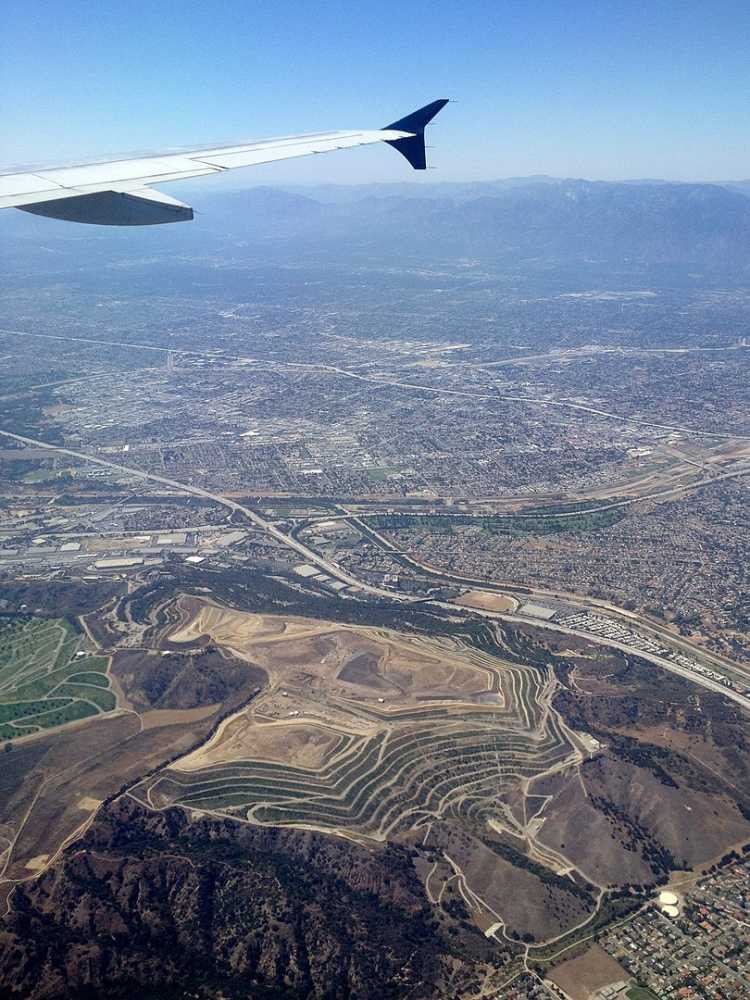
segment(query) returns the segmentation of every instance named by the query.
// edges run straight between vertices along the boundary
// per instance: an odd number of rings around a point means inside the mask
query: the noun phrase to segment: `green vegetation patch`
[[[659,1000],[659,996],[646,987],[636,985],[629,988],[627,992],[627,996],[628,1000]]]
[[[108,658],[99,656],[88,656],[84,657],[76,658],[76,664],[79,669],[87,672],[92,671],[97,671],[106,674],[108,667]]]
[[[107,677],[97,673],[82,672],[72,675],[69,679],[69,684],[76,684],[89,685],[107,689],[109,686],[109,681]]]
[[[6,723],[18,719],[25,719],[47,711],[52,708],[63,708],[69,704],[70,699],[66,698],[33,701],[29,702],[21,701],[8,704],[0,704],[0,723]]]
[[[80,700],[94,705],[104,712],[111,711],[116,707],[116,699],[114,695],[111,691],[84,685],[77,685],[66,683],[56,690],[58,694]]]
[[[15,720],[11,723],[0,724],[0,740],[10,740],[46,729],[53,728],[91,716],[99,714],[98,709],[93,705],[80,701],[67,701],[63,699],[55,699],[43,703],[44,710],[37,714]]]
[[[596,531],[609,527],[626,516],[622,507],[590,513],[574,513],[567,516],[560,514],[540,514],[476,517],[457,515],[417,515],[411,516],[394,514],[384,515],[360,516],[379,530],[426,529],[440,533],[451,533],[455,527],[471,526],[491,533],[516,537],[528,535],[545,535],[563,533],[576,533]]]
[[[365,471],[368,477],[371,481],[383,481],[387,479],[389,475],[400,472],[398,468],[381,467],[369,468]]]
[[[9,739],[116,709],[116,698],[112,691],[107,673],[108,661],[105,657],[80,655],[83,638],[66,619],[41,619],[26,615],[0,617],[0,738]]]
[[[76,475],[76,470],[71,468],[57,469],[40,468],[32,471],[23,476],[23,480],[28,483],[39,483],[59,480],[65,478],[71,478]]]

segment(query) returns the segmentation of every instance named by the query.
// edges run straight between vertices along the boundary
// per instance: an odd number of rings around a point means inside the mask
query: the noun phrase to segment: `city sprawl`
[[[7,772],[0,814],[0,971],[37,998],[143,980],[149,962],[164,963],[185,997],[234,999],[282,987],[318,998],[331,971],[320,955],[348,955],[346,996],[375,1000],[374,983],[389,982],[394,999],[739,1000],[749,995],[750,695],[750,297],[741,275],[660,258],[585,256],[573,267],[552,251],[520,257],[462,236],[461,251],[408,246],[363,224],[339,249],[340,220],[390,213],[392,206],[336,207],[320,237],[296,221],[297,196],[277,192],[259,197],[257,240],[230,217],[191,234],[104,235],[85,245],[53,230],[40,265],[33,228],[13,241],[0,326],[0,735]],[[181,969],[174,942],[190,939],[201,975]]]

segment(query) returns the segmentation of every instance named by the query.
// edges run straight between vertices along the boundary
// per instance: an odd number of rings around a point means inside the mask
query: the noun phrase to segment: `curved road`
[[[211,500],[232,510],[242,513],[248,520],[283,544],[295,550],[305,561],[318,566],[321,570],[359,590],[392,600],[411,601],[415,599],[367,584],[350,575],[309,548],[291,537],[251,509],[230,499],[196,486],[175,481],[131,466],[127,466],[64,447],[0,430],[0,436],[34,447],[42,448],[86,462],[95,464],[146,480],[168,486],[179,491]]]
[[[294,550],[307,562],[317,566],[326,573],[361,591],[393,601],[411,603],[422,600],[364,583],[281,530],[251,509],[221,495],[212,493],[200,487],[182,483],[152,473],[35,439],[5,431],[0,431],[0,436],[30,446],[44,449],[108,468],[149,481],[155,482],[189,494],[209,499],[230,509],[241,513],[252,523],[278,541]],[[718,691],[750,710],[750,699],[719,684],[706,677],[694,673],[668,660],[627,647],[612,640],[591,636],[585,632],[578,632],[555,624],[522,618],[513,615],[488,612],[477,609],[477,613],[504,620],[535,624],[588,638],[642,656],[711,690]],[[457,609],[454,605],[442,604],[455,613]],[[387,540],[382,539],[389,547],[393,547]]]

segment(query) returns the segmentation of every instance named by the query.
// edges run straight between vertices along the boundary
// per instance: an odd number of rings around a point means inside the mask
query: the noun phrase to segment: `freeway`
[[[414,599],[384,589],[369,585],[352,576],[311,549],[285,533],[251,509],[233,500],[192,485],[186,484],[135,468],[71,449],[1,430],[0,436],[31,446],[44,449],[108,468],[149,481],[155,482],[189,494],[209,499],[234,511],[241,513],[252,523],[278,541],[294,550],[307,562],[317,566],[326,573],[361,591],[392,600],[407,602]]]
[[[411,603],[421,600],[388,589],[367,584],[345,571],[298,540],[290,536],[251,509],[236,501],[193,485],[183,483],[129,466],[36,439],[6,431],[0,431],[1,436],[28,446],[48,450],[166,486],[178,491],[208,499],[243,515],[253,524],[282,544],[294,550],[307,562],[318,567],[324,572],[359,591],[390,600]],[[583,631],[575,631],[556,624],[545,623],[504,613],[496,613],[477,609],[472,612],[488,617],[539,625],[578,635],[645,657],[665,668],[687,677],[695,683],[712,690],[718,690],[750,711],[750,700],[708,678],[690,671],[670,661],[622,645],[613,640],[594,637]],[[499,589],[484,581],[473,581],[467,578],[453,578],[436,570],[428,569],[404,556],[386,539],[360,523],[365,532],[379,539],[387,548],[432,577],[440,577],[447,584],[457,579],[486,589]],[[706,658],[706,653],[682,642],[678,644],[700,658]],[[629,617],[638,621],[638,617],[609,606],[618,615]],[[659,636],[670,643],[675,643],[675,637],[668,633]],[[445,604],[455,614],[457,606]],[[588,606],[598,602],[586,600]]]
[[[478,520],[485,520],[505,518],[573,518],[629,506],[637,503],[662,500],[705,487],[724,480],[736,478],[750,474],[750,463],[731,470],[684,483],[661,490],[607,502],[583,508],[566,511],[556,511],[553,506],[547,511],[526,511],[522,509],[507,512],[501,511],[491,513],[467,511],[424,511],[394,510],[390,508],[379,510],[370,510],[358,513],[357,517],[385,516],[395,514],[400,517],[427,518],[470,518]],[[316,520],[325,521],[347,520],[354,516],[350,513],[336,515],[321,514]],[[522,498],[503,498],[506,503],[528,501],[533,498],[526,496]],[[684,458],[686,463],[700,469],[705,472],[705,467]],[[346,511],[355,504],[339,504]]]
[[[496,361],[484,362],[475,362],[461,361],[450,363],[446,367],[464,367],[481,369],[519,365],[524,366],[531,362],[546,361],[562,361],[567,362],[612,356],[617,358],[656,355],[683,355],[695,353],[720,353],[747,350],[743,343],[716,347],[628,348],[619,346],[607,348],[586,346],[578,348],[560,349],[538,354],[518,355]]]
[[[483,609],[480,613],[484,616],[527,625],[532,624],[538,628],[586,638],[594,643],[611,647],[649,661],[706,689],[718,693],[740,705],[745,710],[750,712],[750,698],[692,670],[656,654],[631,647],[614,639],[596,635],[568,627],[557,622],[529,618],[516,614],[492,612]],[[455,606],[444,602],[436,602],[442,607],[455,610]]]
[[[523,404],[577,410],[624,423],[670,431],[675,431],[692,435],[720,439],[733,439],[750,440],[750,435],[731,433],[702,431],[679,425],[665,424],[622,415],[587,405],[566,400],[555,400],[495,393],[480,393],[475,390],[452,389],[364,375],[334,366],[286,362],[270,362],[271,368],[275,365],[310,370],[349,378],[388,388],[402,388],[410,390],[490,402],[514,402]]]
[[[126,348],[131,351],[141,350],[186,356],[202,357],[217,361],[238,361],[244,364],[253,363],[257,369],[272,371],[279,369],[291,369],[355,380],[386,388],[401,388],[409,390],[489,402],[514,402],[528,405],[575,410],[629,424],[717,439],[733,439],[750,440],[750,436],[734,433],[702,431],[679,425],[664,424],[623,415],[568,400],[556,400],[492,393],[479,393],[474,390],[452,389],[366,375],[336,366],[315,363],[272,361],[220,352],[213,352],[102,340],[4,329],[0,329],[0,335],[40,338]]]
[[[521,600],[551,600],[573,605],[582,609],[595,609],[617,619],[620,623],[637,628],[640,632],[699,660],[720,672],[748,682],[748,674],[727,658],[696,646],[675,634],[649,616],[620,608],[604,600],[563,591],[552,591],[533,586],[525,586],[516,582],[483,580],[446,572],[418,560],[399,549],[388,538],[354,516],[348,520],[361,530],[363,534],[391,554],[399,562],[445,585],[469,586],[475,589],[504,594],[510,594]],[[498,617],[512,619],[507,613],[492,613]],[[581,632],[574,633],[591,637],[589,633]],[[473,609],[485,615],[485,609]],[[638,649],[628,651],[638,653]]]

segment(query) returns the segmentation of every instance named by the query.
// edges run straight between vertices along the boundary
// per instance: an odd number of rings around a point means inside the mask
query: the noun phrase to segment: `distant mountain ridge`
[[[358,184],[319,184],[307,185],[271,184],[255,186],[249,183],[230,190],[235,192],[261,189],[286,192],[324,203],[352,203],[370,197],[382,198],[395,197],[469,200],[484,196],[499,196],[539,185],[557,187],[574,184],[606,184],[610,185],[666,187],[695,186],[724,188],[750,196],[750,180],[712,181],[672,181],[661,178],[643,178],[608,181],[574,177],[556,177],[551,175],[540,174],[481,181],[413,181]],[[199,192],[199,182],[194,182],[194,191]]]
[[[694,267],[730,273],[750,273],[750,196],[717,184],[625,183],[535,178],[528,183],[521,180],[474,186],[447,186],[449,193],[437,194],[438,186],[396,186],[395,192],[369,185],[356,189],[362,197],[323,201],[294,189],[254,188],[239,192],[211,193],[202,204],[212,223],[230,226],[232,232],[254,232],[257,237],[341,243],[342,248],[352,243],[385,250],[402,248],[440,256],[564,260],[593,259],[609,263],[636,262]]]
[[[589,277],[601,280],[620,275],[623,269],[657,281],[665,269],[684,283],[729,281],[744,286],[750,278],[750,181],[721,184],[695,184],[654,181],[607,182],[537,176],[489,182],[302,187],[254,187],[241,190],[223,190],[200,184],[165,186],[166,191],[195,206],[197,219],[188,225],[171,226],[157,234],[159,248],[189,253],[218,252],[234,241],[297,258],[323,253],[327,260],[347,259],[352,253],[423,262],[475,259],[510,269],[527,268],[575,277],[583,267]],[[154,244],[154,231],[117,231],[37,219],[24,213],[7,211],[0,220],[6,252],[13,258],[12,237],[24,237],[27,250],[52,240],[74,241],[79,257],[110,242],[135,251]]]
[[[746,196],[750,197],[750,179],[746,180],[729,182],[725,182],[721,185],[731,190],[735,190],[746,195]]]

